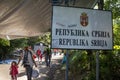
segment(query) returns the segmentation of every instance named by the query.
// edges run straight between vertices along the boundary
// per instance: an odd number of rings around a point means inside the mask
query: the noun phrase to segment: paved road
[[[35,80],[46,80],[47,76],[47,74],[50,68],[48,66],[47,68],[44,61],[44,59],[42,63],[37,63],[38,65],[37,69],[40,71],[40,74],[38,78],[36,79],[32,79]],[[9,70],[10,64],[0,64],[0,80],[11,80],[9,73]],[[18,80],[27,80],[26,77],[24,68],[21,66],[19,66],[19,71]],[[62,59],[63,55],[53,55],[52,57],[52,61],[51,66],[53,63],[54,65],[57,59]],[[36,59],[36,61],[37,61],[37,60]]]

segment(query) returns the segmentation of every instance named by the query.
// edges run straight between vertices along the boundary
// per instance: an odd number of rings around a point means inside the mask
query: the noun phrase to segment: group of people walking
[[[51,59],[51,55],[52,57],[50,48],[47,47],[44,51],[43,54],[40,49],[40,47],[36,52],[36,53],[38,60],[39,62],[39,60],[42,61],[43,56],[44,56],[47,68],[48,67],[50,67]]]
[[[10,73],[12,80],[17,80],[18,70],[18,66],[21,60],[22,60],[22,65],[25,69],[27,77],[27,80],[32,80],[32,76],[33,66],[35,65],[36,68],[37,66],[37,65],[35,61],[34,55],[35,55],[31,48],[32,47],[26,47],[24,48],[26,49],[22,50],[21,55],[18,61],[18,62],[13,61],[11,64],[10,69]],[[36,55],[38,59],[41,59],[41,62],[44,54],[45,58],[46,66],[49,67],[50,66],[51,58],[51,52],[49,48],[47,47],[45,51],[42,53],[41,52],[39,48],[36,52]]]

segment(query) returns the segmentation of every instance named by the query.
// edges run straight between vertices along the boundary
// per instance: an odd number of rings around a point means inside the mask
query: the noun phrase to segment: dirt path
[[[40,73],[39,77],[36,79],[32,79],[35,80],[47,80],[49,78],[49,80],[52,80],[50,78],[53,78],[53,74],[55,74],[55,70],[58,68],[54,68],[58,66],[56,65],[58,65],[62,62],[59,61],[62,59],[63,55],[54,55],[53,54],[52,59],[51,67],[46,67],[44,60],[43,63],[39,63],[41,64],[37,63],[38,65],[38,70],[39,68]],[[0,64],[0,80],[10,80],[11,79],[9,74],[9,70],[10,64]],[[26,80],[26,77],[24,68],[21,66],[19,66],[19,71],[18,80]]]

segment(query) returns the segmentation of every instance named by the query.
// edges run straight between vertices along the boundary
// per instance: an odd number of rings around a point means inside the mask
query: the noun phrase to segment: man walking
[[[19,59],[18,63],[18,65],[23,58],[22,66],[23,65],[26,70],[27,78],[27,80],[32,80],[32,74],[33,66],[34,64],[37,68],[36,62],[34,60],[33,55],[31,51],[32,50],[27,49],[29,48],[27,47],[26,46],[23,52],[23,53]]]

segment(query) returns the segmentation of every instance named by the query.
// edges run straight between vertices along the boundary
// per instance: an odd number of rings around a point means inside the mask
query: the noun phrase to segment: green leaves
[[[120,14],[119,16],[120,12],[120,1],[118,0],[105,0],[105,5],[104,6],[105,10],[111,10],[113,14],[113,19],[120,18]]]
[[[0,44],[1,48],[3,46],[10,46],[10,44],[9,40],[4,39],[0,39]]]
[[[120,25],[119,24],[115,24],[113,28],[113,32],[114,36],[113,34],[114,38],[114,44],[116,45],[120,45],[120,36],[119,36],[120,34],[119,30],[120,32]]]
[[[38,42],[41,42],[47,44],[45,45],[50,45],[51,38],[50,33],[48,33],[44,35],[39,37]]]

